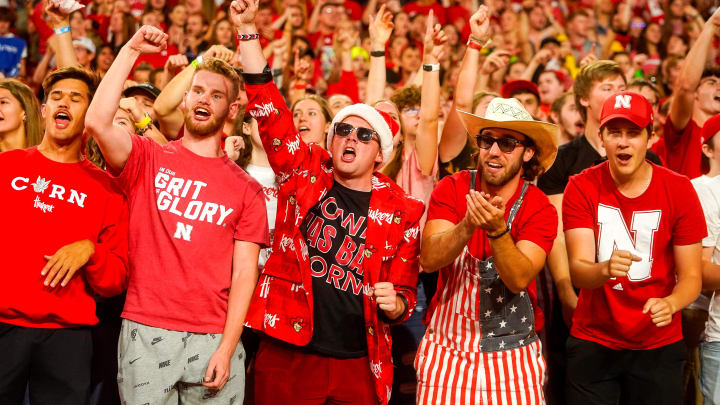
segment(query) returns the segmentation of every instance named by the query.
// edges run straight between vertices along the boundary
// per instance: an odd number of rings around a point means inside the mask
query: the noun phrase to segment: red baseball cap
[[[716,114],[705,122],[704,126],[702,127],[701,136],[702,144],[707,142],[720,131],[720,114]]]
[[[504,83],[500,90],[500,93],[503,98],[512,98],[512,95],[516,93],[521,90],[532,93],[539,99],[540,97],[538,87],[535,83],[527,80],[514,80]]]
[[[604,102],[601,114],[600,128],[604,127],[609,121],[616,119],[624,119],[633,123],[641,128],[644,128],[653,123],[653,117],[652,106],[645,97],[640,94],[630,91],[623,91],[612,95]]]

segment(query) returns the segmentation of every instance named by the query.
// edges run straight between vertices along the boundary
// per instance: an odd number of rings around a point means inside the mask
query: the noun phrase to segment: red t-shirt
[[[551,205],[546,195],[535,186],[530,184],[519,210],[514,219],[510,233],[514,241],[526,240],[534,243],[544,250],[549,255],[557,233],[558,218],[555,208]],[[457,224],[465,217],[467,208],[466,198],[470,185],[470,172],[466,170],[444,178],[436,186],[432,193],[427,213],[427,221],[435,219],[443,219]],[[475,257],[481,260],[485,260],[493,255],[485,230],[478,229],[467,244],[470,253]],[[536,313],[536,329],[541,330],[544,324],[544,318],[536,304],[536,288],[534,280],[529,286],[527,290],[533,302],[533,306]],[[507,220],[511,207],[520,195],[522,187],[521,181],[511,199],[506,204],[505,220]],[[452,265],[441,270],[441,279],[438,284],[438,290],[441,289],[445,273],[452,271]],[[479,171],[475,188],[479,187],[480,175]]]
[[[261,186],[225,155],[219,158],[202,157],[185,148],[180,141],[173,141],[163,147],[146,137],[133,136],[131,153],[118,179],[130,203],[130,252],[131,274],[123,317],[147,325],[171,330],[204,333],[222,333],[226,318],[228,298],[231,281],[234,239],[256,243],[266,247],[269,242],[264,195]]]
[[[124,197],[114,185],[112,179],[87,160],[75,163],[60,163],[49,159],[34,147],[23,150],[14,150],[0,154],[0,200],[2,200],[4,231],[0,233],[0,254],[3,258],[3,264],[0,268],[0,322],[27,327],[44,328],[63,328],[91,325],[98,323],[93,292],[108,297],[120,294],[127,287],[128,273],[128,212]],[[86,265],[77,272],[65,287],[46,288],[41,271],[47,262],[43,255],[52,255],[63,246],[85,239],[95,242],[95,251]]]
[[[417,14],[429,15],[430,10],[433,10],[434,14],[437,18],[439,23],[442,25],[446,25],[446,19],[445,8],[440,4],[435,2],[427,6],[421,6],[416,2],[411,2],[403,5],[403,10],[411,17]]]
[[[564,194],[562,211],[564,229],[589,228],[595,232],[598,262],[607,261],[615,249],[630,250],[644,260],[632,264],[628,277],[608,280],[601,288],[581,289],[577,306],[574,312],[571,333],[574,337],[592,341],[613,349],[647,350],[671,344],[682,339],[680,312],[675,314],[670,325],[660,328],[654,325],[649,314],[643,314],[642,309],[649,298],[669,296],[676,284],[676,276],[673,246],[698,243],[706,236],[706,227],[702,208],[693,187],[687,178],[662,167],[653,165],[653,174],[647,190],[637,198],[628,198],[619,192],[610,174],[608,163],[604,162],[571,177]]]
[[[684,129],[680,131],[675,129],[671,120],[670,116],[668,116],[665,125],[663,135],[666,149],[668,152],[665,157],[668,168],[677,172],[685,175],[692,179],[701,176],[707,168],[703,171],[702,164],[702,144],[703,142],[701,134],[702,127],[697,125],[695,121],[690,119]]]

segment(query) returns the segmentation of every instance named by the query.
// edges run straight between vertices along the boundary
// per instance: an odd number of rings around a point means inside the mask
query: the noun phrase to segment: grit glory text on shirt
[[[175,171],[166,168],[160,167],[155,177],[154,182],[157,194],[157,206],[160,211],[165,211],[191,221],[199,221],[223,225],[226,218],[233,212],[233,208],[227,207],[225,205],[212,202],[206,202],[198,199],[203,190],[208,184],[202,181],[175,177]],[[193,226],[183,222],[178,222],[174,237],[180,239],[190,241]]]

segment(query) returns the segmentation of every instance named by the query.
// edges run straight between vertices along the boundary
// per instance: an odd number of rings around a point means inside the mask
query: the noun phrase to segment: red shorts
[[[378,401],[375,391],[374,378],[371,374],[368,357],[346,359],[330,357],[300,351],[286,344],[264,337],[260,344],[255,361],[254,393],[255,397],[255,405],[318,404],[340,404],[377,405]]]

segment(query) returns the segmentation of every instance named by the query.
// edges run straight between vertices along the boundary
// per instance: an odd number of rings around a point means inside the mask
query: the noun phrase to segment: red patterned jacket
[[[246,325],[283,341],[299,346],[308,345],[313,335],[313,301],[311,272],[306,241],[300,230],[300,226],[309,210],[323,198],[333,184],[332,161],[327,151],[315,145],[306,145],[302,141],[283,98],[273,83],[252,85],[249,80],[245,87],[249,101],[247,112],[257,119],[261,137],[271,165],[278,177],[279,191],[273,250],[259,278],[246,320]],[[423,202],[409,196],[389,178],[376,172],[373,177],[363,262],[363,302],[369,365],[375,377],[376,394],[380,404],[386,404],[389,399],[392,385],[391,335],[387,320],[368,293],[371,286],[380,281],[392,282],[396,291],[407,299],[408,307],[405,316],[393,322],[402,322],[409,317],[416,303],[416,286],[419,270],[419,220],[424,210]]]

